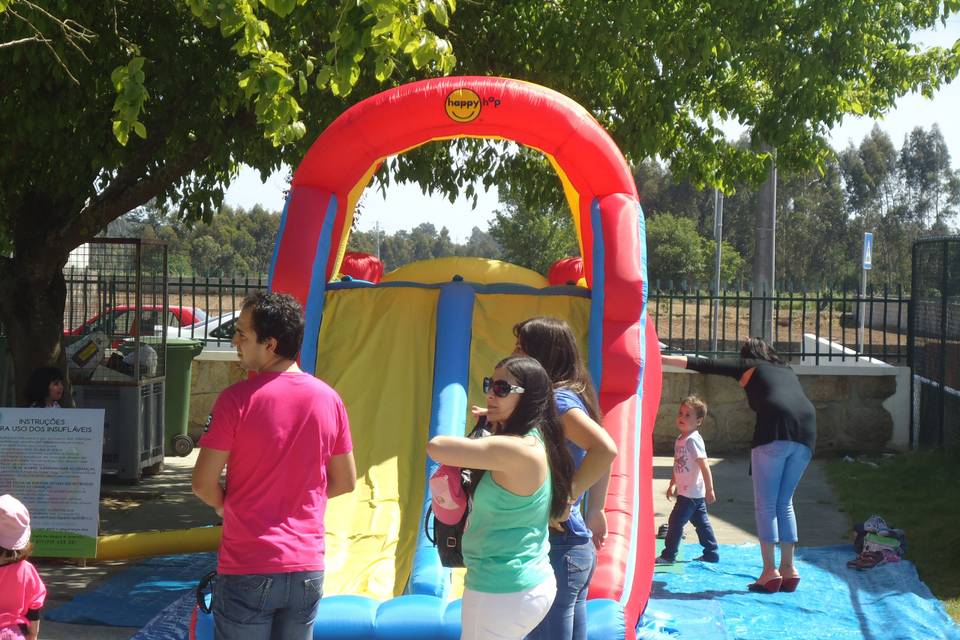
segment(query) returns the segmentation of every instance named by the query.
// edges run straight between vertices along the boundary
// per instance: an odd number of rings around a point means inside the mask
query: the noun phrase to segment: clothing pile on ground
[[[903,530],[892,527],[880,515],[872,515],[863,522],[854,525],[855,536],[854,547],[858,554],[857,558],[847,562],[847,567],[858,570],[868,570],[885,563],[898,562],[903,556],[906,550],[906,537]]]

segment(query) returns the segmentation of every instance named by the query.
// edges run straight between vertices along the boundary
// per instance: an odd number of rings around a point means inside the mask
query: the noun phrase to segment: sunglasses
[[[524,388],[519,386],[512,385],[506,380],[501,379],[495,380],[486,376],[483,380],[483,392],[488,395],[491,389],[496,397],[505,398],[512,392],[520,394],[524,393]]]

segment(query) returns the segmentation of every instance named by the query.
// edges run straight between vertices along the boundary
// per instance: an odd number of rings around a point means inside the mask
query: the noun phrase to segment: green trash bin
[[[192,438],[188,435],[189,405],[191,389],[191,379],[192,361],[203,350],[203,345],[200,341],[184,338],[168,337],[166,341],[166,362],[164,398],[164,455],[188,456],[195,446]],[[161,337],[140,337],[141,343],[157,348],[162,342]],[[124,340],[126,350],[132,349],[133,338]]]
[[[167,338],[166,364],[165,401],[165,454],[168,455],[171,448],[176,455],[183,456],[189,455],[194,447],[194,442],[188,434],[189,408],[191,389],[192,360],[203,351],[203,345],[200,341],[184,338]]]

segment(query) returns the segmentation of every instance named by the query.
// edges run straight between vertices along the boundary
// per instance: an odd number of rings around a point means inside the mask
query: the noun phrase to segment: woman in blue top
[[[604,507],[611,465],[617,453],[615,442],[601,425],[596,393],[580,353],[572,331],[566,322],[552,317],[535,317],[515,325],[516,346],[515,353],[529,356],[542,363],[553,384],[557,412],[575,469],[571,488],[569,517],[551,527],[550,544],[550,558],[558,586],[556,598],[546,617],[527,638],[536,640],[586,640],[586,599],[588,587],[596,564],[596,551],[603,546],[607,531]],[[586,514],[581,509],[582,496],[589,490]]]
[[[462,640],[520,640],[540,622],[549,609],[557,589],[549,558],[548,523],[561,517],[567,509],[572,467],[555,410],[551,381],[541,365],[531,357],[510,357],[498,364],[492,378],[484,379],[488,419],[494,430],[493,436],[477,439],[436,435],[427,445],[427,455],[441,464],[485,470],[473,493],[472,506],[461,545],[466,569],[465,588],[461,605]]]

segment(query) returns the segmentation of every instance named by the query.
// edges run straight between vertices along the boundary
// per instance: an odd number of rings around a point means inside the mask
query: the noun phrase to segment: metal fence
[[[651,286],[648,309],[661,341],[671,349],[688,353],[723,357],[737,355],[741,344],[749,335],[751,305],[756,302],[761,309],[771,309],[773,318],[775,346],[781,354],[792,361],[825,364],[872,358],[891,364],[906,364],[909,299],[902,289],[869,290],[865,300],[856,291],[784,292],[763,296],[744,291],[723,291],[718,295],[696,289],[666,292]],[[170,277],[168,283],[169,305],[199,308],[206,312],[209,321],[239,309],[243,298],[254,292],[267,289],[267,277],[260,275],[227,277]],[[167,334],[206,339],[211,346],[227,347],[229,338],[204,335],[202,326],[185,326]],[[82,276],[67,271],[68,295],[73,295]],[[862,352],[857,352],[860,308],[865,316]],[[115,299],[122,300],[122,283],[113,286]],[[82,322],[84,318],[65,318],[66,327]],[[68,300],[67,309],[79,307]],[[716,343],[710,340],[716,326]]]
[[[910,354],[912,403],[911,438],[914,445],[940,447],[960,445],[960,237],[918,240],[913,246],[912,285],[915,301],[910,315],[911,337],[909,347]]]
[[[794,362],[820,364],[875,359],[891,364],[907,364],[908,314],[911,301],[901,289],[868,290],[866,298],[851,290],[806,292],[789,291],[766,295],[756,295],[747,291],[722,291],[718,294],[701,290],[665,293],[652,286],[649,298],[649,317],[654,321],[660,340],[670,349],[694,354],[721,357],[738,355],[741,345],[750,335],[750,313],[753,308],[773,316],[773,344],[781,355]],[[860,317],[861,311],[864,315],[863,350],[858,352]]]
[[[221,318],[239,309],[244,298],[257,291],[266,290],[268,281],[264,275],[224,277],[170,276],[166,283],[166,296],[170,311],[164,323],[167,337],[184,337],[204,340],[208,346],[229,348],[230,336],[216,332]],[[67,268],[64,272],[67,288],[64,320],[65,332],[73,331],[87,323],[104,309],[136,307],[134,280],[122,275],[89,268]],[[140,283],[145,291],[154,292],[162,286],[161,281],[145,277]],[[181,309],[190,310],[189,314],[181,313]]]

